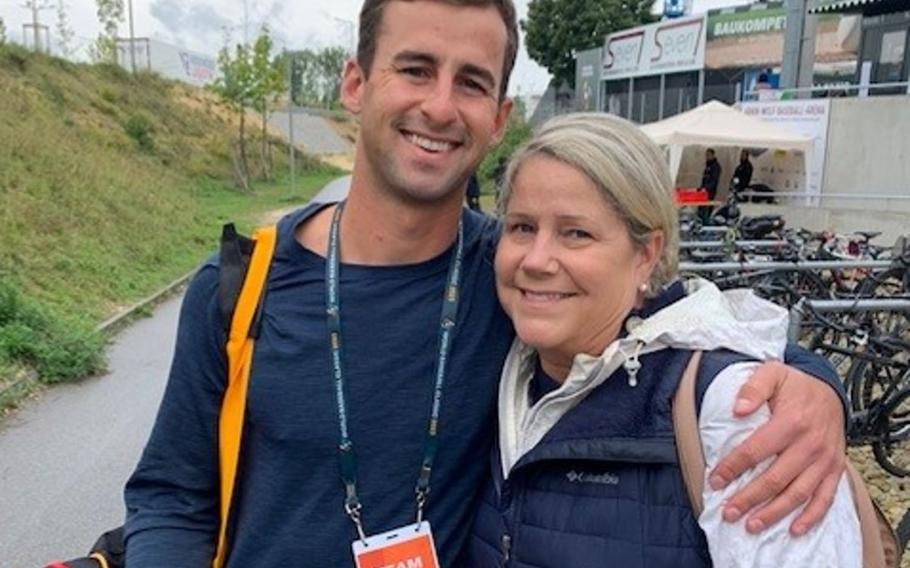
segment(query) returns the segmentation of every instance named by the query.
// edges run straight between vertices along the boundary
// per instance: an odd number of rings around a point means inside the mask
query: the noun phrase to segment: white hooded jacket
[[[787,341],[787,311],[744,290],[721,291],[705,279],[686,282],[687,296],[642,320],[633,317],[626,320],[627,336],[613,341],[598,357],[578,354],[564,383],[531,406],[528,393],[536,359],[533,350],[516,339],[504,364],[499,395],[499,442],[504,479],[521,457],[534,448],[557,422],[623,365],[629,376],[629,388],[633,388],[640,355],[668,348],[695,350],[729,349],[759,360],[782,359]],[[859,524],[845,476],[841,479],[832,507],[821,524],[802,537],[791,537],[787,530],[800,511],[796,511],[757,536],[746,533],[744,518],[735,523],[725,523],[721,517],[723,502],[770,466],[771,458],[718,492],[705,483],[704,510],[698,521],[705,533],[715,567],[774,566],[860,567],[862,548]],[[729,365],[714,380],[704,395],[699,422],[708,471],[725,455],[769,419],[770,412],[766,405],[748,417],[735,418],[732,411],[738,390],[756,367],[755,362]]]

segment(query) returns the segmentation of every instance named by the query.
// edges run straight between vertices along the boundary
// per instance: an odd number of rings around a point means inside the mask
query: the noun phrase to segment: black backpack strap
[[[122,526],[102,534],[92,547],[89,556],[50,564],[45,568],[125,568],[125,560],[124,531]]]
[[[227,333],[230,329],[234,312],[244,281],[255,245],[255,241],[237,233],[234,223],[228,223],[223,226],[219,257],[219,303],[221,311],[223,329]],[[258,309],[250,332],[253,337],[258,336],[260,312]]]

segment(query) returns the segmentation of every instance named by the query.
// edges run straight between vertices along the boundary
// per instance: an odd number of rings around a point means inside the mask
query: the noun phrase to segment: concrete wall
[[[830,230],[844,233],[858,230],[881,231],[882,235],[874,241],[881,245],[891,244],[899,235],[910,234],[910,96],[899,96],[832,99],[822,194],[817,205],[806,205],[804,198],[780,198],[780,205],[743,205],[743,214],[751,215],[770,213],[782,214],[790,227],[802,227],[813,230]],[[832,198],[831,194],[847,194],[861,196],[853,199]],[[890,199],[875,196],[895,196]]]
[[[822,205],[826,207],[860,209],[893,210],[895,206],[910,213],[910,96],[878,96],[880,97],[832,99],[825,168],[823,194],[887,194],[907,197],[908,201],[892,201],[876,200],[847,202],[842,200],[824,199]]]

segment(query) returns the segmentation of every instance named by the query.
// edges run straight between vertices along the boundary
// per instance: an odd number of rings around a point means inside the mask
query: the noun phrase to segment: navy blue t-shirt
[[[314,210],[309,208],[282,220],[253,363],[238,484],[233,510],[228,567],[354,566],[350,545],[356,537],[355,527],[343,511],[344,495],[338,461],[339,426],[330,367],[325,314],[325,259],[297,244],[293,230]],[[416,509],[414,493],[428,427],[443,292],[452,249],[420,264],[387,267],[341,265],[341,310],[350,434],[355,447],[364,529],[371,535],[415,522]],[[139,465],[125,490],[128,509],[128,561],[130,568],[204,566],[211,560],[217,523],[218,481],[216,424],[225,377],[224,336],[218,318],[216,265],[206,266],[191,285],[182,309],[176,356],[156,425]],[[500,368],[514,334],[496,299],[492,266],[497,227],[489,218],[466,211],[462,294],[441,409],[439,444],[426,516],[431,522],[442,565],[450,567],[471,525],[475,495],[489,470],[488,455],[495,431],[495,402]]]

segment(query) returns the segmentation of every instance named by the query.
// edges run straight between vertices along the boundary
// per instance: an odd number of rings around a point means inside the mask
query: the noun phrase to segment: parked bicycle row
[[[847,434],[850,445],[871,445],[876,460],[891,474],[910,478],[910,238],[903,237],[890,247],[874,243],[877,232],[858,232],[850,235],[785,228],[785,221],[779,216],[728,219],[722,215],[714,215],[715,225],[702,225],[694,216],[682,219],[681,271],[710,279],[723,289],[745,287],[791,311],[791,338],[828,358],[843,378],[851,410]]]

